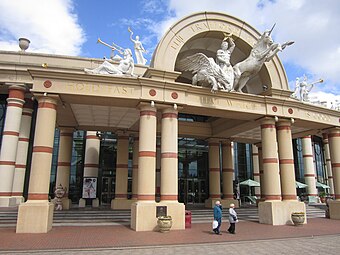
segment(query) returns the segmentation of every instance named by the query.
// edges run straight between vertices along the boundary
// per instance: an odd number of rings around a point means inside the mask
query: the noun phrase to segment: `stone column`
[[[280,170],[281,184],[282,200],[290,200],[297,201],[297,197],[295,179],[294,157],[293,152],[292,142],[291,127],[291,120],[280,120],[277,124],[278,147],[279,151],[279,158]]]
[[[157,225],[155,194],[155,182],[156,160],[156,138],[157,112],[156,108],[148,105],[143,105],[140,109],[139,138],[139,149],[138,172],[138,201],[131,205],[131,228],[137,231],[152,231]]]
[[[129,136],[121,132],[117,132],[117,150],[116,173],[115,197],[111,202],[111,209],[130,209],[131,204],[131,200],[127,200],[128,182],[128,167],[129,145]]]
[[[133,161],[132,180],[132,200],[136,201],[138,197],[138,163],[139,145],[139,137],[134,136],[133,151]]]
[[[330,130],[328,134],[329,146],[331,162],[333,176],[334,184],[335,201],[330,200],[329,202],[329,206],[330,218],[333,219],[340,219],[340,152],[339,154],[340,148],[340,128],[338,127]]]
[[[330,156],[329,144],[328,139],[328,135],[327,133],[323,133],[324,154],[325,163],[327,174],[327,179],[328,179],[327,183],[330,187],[330,195],[334,197],[335,196],[333,179],[332,168]]]
[[[95,131],[87,131],[86,138],[85,156],[84,163],[84,172],[83,176],[85,180],[86,177],[91,178],[98,178],[98,173],[99,163],[100,143],[100,139],[96,134],[98,133]],[[92,207],[98,207],[99,205],[99,200],[96,196],[96,198],[92,199]],[[86,201],[84,197],[80,199],[79,203],[79,207],[85,207],[86,203]],[[96,182],[94,186],[98,187]]]
[[[260,175],[259,160],[259,156],[258,147],[253,144],[252,146],[252,150],[253,168],[253,172],[254,180],[259,183],[261,184]],[[261,195],[261,188],[259,187],[255,187],[255,197],[256,195],[257,199],[260,199]]]
[[[15,169],[12,190],[12,195],[16,200],[17,205],[24,202],[23,192],[24,186],[25,177],[26,169],[26,165],[28,153],[29,142],[31,127],[33,108],[33,101],[26,98],[22,114],[20,128],[18,145],[16,158],[15,165]]]
[[[272,118],[266,118],[262,121],[261,125],[263,172],[264,176],[262,184],[263,184],[265,191],[265,201],[258,204],[259,208],[259,219],[260,223],[275,225],[284,225],[291,221],[291,214],[290,203],[282,202],[281,199],[281,186],[279,168],[278,151],[276,131],[275,120]],[[297,203],[295,207],[300,211],[304,210],[303,206]],[[280,135],[280,139],[285,136]]]
[[[159,204],[167,207],[168,215],[172,216],[173,225],[174,229],[185,229],[185,208],[184,204],[178,202],[178,111],[173,107],[170,107],[163,109],[162,114],[161,139],[161,183],[160,185],[161,201]]]
[[[19,233],[45,233],[51,230],[53,221],[53,214],[54,204],[49,202],[48,198],[50,182],[50,178],[55,129],[57,101],[51,98],[45,96],[38,99],[38,107],[35,132],[34,138],[32,159],[27,202],[19,205],[16,232]]]
[[[60,127],[60,137],[59,144],[58,161],[56,179],[56,183],[55,190],[60,184],[64,188],[66,188],[66,193],[62,200],[62,206],[63,210],[69,210],[72,201],[68,197],[69,192],[70,172],[72,155],[73,137],[73,128],[66,128]]]
[[[308,198],[309,202],[318,202],[317,197],[318,195],[316,185],[315,176],[315,172],[313,158],[313,150],[312,145],[311,136],[307,136],[302,138],[302,149],[303,153],[304,171],[305,182],[308,186],[307,187]]]
[[[233,203],[235,204],[235,207],[239,207],[238,201],[234,199],[233,184],[234,165],[233,164],[233,150],[231,141],[223,141],[222,144],[222,176],[223,184],[222,188],[223,192],[223,198],[221,201],[223,208],[229,208],[230,204]]]
[[[16,205],[16,199],[12,195],[12,189],[14,176],[17,151],[19,137],[19,133],[24,102],[24,99],[26,87],[21,85],[11,85],[9,88],[9,95],[7,99],[7,103],[6,116],[4,127],[1,147],[0,162],[0,207],[7,207]]]
[[[217,200],[221,200],[221,191],[220,184],[221,186],[220,175],[220,159],[219,154],[220,156],[219,149],[220,149],[219,145],[220,145],[218,140],[216,139],[209,139],[208,146],[209,144],[209,197],[205,202],[205,207],[208,208],[213,208]]]

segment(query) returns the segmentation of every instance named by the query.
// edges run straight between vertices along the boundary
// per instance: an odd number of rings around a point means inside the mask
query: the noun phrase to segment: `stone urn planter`
[[[19,46],[21,50],[21,51],[25,51],[29,48],[30,40],[29,40],[26,38],[19,38]]]
[[[169,232],[172,226],[172,217],[170,216],[159,216],[157,222],[158,227],[160,232],[163,233]]]
[[[302,226],[304,224],[305,220],[305,213],[303,212],[293,212],[291,215],[292,222],[293,222],[295,226]]]

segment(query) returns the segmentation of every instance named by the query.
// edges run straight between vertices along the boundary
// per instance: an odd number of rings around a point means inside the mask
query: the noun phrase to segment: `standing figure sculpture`
[[[300,79],[298,76],[296,79],[294,92],[291,94],[291,97],[297,99],[298,99],[298,95],[300,86]]]
[[[314,85],[318,83],[322,83],[323,81],[324,80],[320,79],[317,81],[313,82],[309,84],[308,84],[307,80],[307,76],[305,75],[304,74],[303,79],[299,84],[300,90],[300,100],[304,102],[309,102],[309,94],[311,90],[312,90]]]
[[[217,50],[216,57],[216,64],[218,64],[227,77],[229,83],[231,87],[233,86],[234,76],[234,72],[230,62],[231,55],[235,47],[235,44],[232,38],[232,34],[227,35],[226,33],[225,37],[222,42],[221,45],[220,49]]]
[[[65,187],[64,189],[60,183],[59,186],[56,188],[54,194],[55,192],[55,202],[56,206],[55,210],[60,210],[64,209],[62,207],[62,199],[65,195],[67,190]]]
[[[133,32],[129,27],[128,30],[130,33],[130,40],[134,43],[135,57],[136,55],[137,64],[140,64],[145,65],[147,61],[144,57],[143,54],[144,53],[146,53],[146,51],[143,46],[141,41],[139,40],[139,36],[137,35],[134,40],[133,37]]]
[[[264,63],[269,61],[279,52],[277,51],[282,51],[285,47],[290,45],[294,43],[293,41],[288,41],[281,45],[278,43],[274,43],[270,35],[272,31],[275,26],[275,23],[271,30],[266,30],[260,37],[255,44],[249,55],[246,59],[241,62],[237,63],[233,68],[235,77],[234,82],[234,91],[242,92],[243,88],[249,80],[251,78],[259,72]]]

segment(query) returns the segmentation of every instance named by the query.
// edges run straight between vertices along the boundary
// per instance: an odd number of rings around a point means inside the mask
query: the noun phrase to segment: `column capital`
[[[220,139],[218,138],[208,138],[207,141],[208,141],[208,145],[212,144],[211,145],[217,144],[216,145],[220,143]]]

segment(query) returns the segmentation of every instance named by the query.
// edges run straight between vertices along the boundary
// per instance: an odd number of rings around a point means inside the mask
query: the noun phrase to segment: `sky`
[[[144,47],[147,51],[146,57],[149,65],[154,50],[162,37],[170,26],[182,18],[196,12],[209,11],[222,12],[236,17],[246,22],[261,33],[276,23],[272,36],[275,42],[295,41],[295,43],[278,54],[285,68],[291,89],[294,90],[296,77],[301,77],[305,74],[310,82],[323,79],[323,83],[315,85],[309,96],[316,96],[321,100],[340,100],[340,35],[339,31],[340,23],[340,1],[335,0],[167,0],[21,0],[0,0],[0,50],[18,50],[18,38],[25,37],[31,41],[30,47],[27,51],[34,52],[96,58],[110,57],[110,49],[106,46],[96,43],[98,38],[109,44],[114,43],[124,48],[133,48],[128,27],[134,32],[133,37],[139,35]]]

